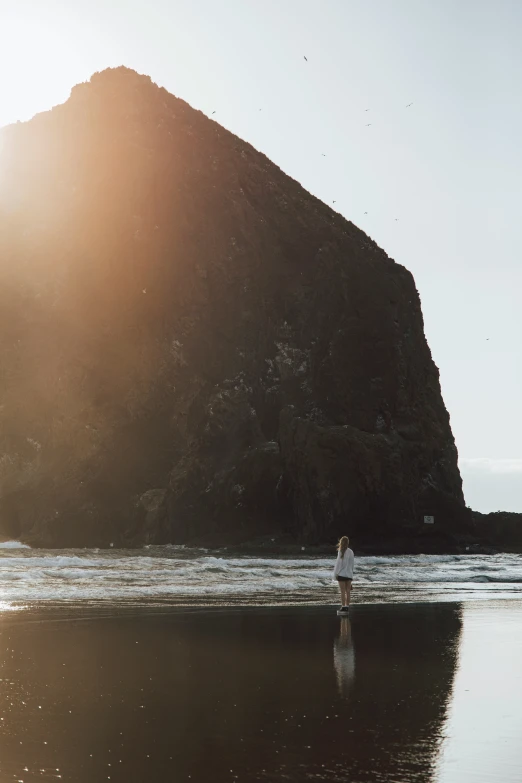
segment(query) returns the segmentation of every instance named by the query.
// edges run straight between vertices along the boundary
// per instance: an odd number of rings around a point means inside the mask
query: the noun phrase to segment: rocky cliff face
[[[327,541],[346,531],[357,538],[414,536],[426,530],[422,516],[433,515],[438,536],[458,531],[467,525],[456,451],[435,368],[424,335],[420,302],[411,273],[391,260],[362,231],[313,197],[256,150],[144,77],[123,68],[103,72],[75,88],[66,104],[1,132],[0,193],[0,455],[1,523],[4,533],[51,545],[215,540],[281,529],[313,542]]]

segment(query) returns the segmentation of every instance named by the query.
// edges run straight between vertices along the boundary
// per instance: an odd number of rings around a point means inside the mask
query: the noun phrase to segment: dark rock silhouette
[[[506,512],[499,511],[486,514],[474,511],[473,516],[475,537],[481,542],[497,549],[510,550],[520,552],[522,549],[522,513]]]
[[[4,534],[51,546],[119,543],[239,540],[271,530],[283,530],[311,542],[329,541],[344,531],[362,541],[427,536],[443,547],[469,525],[470,515],[464,504],[456,450],[435,367],[424,336],[420,302],[411,273],[393,261],[362,231],[312,196],[259,152],[145,77],[123,67],[95,74],[90,82],[76,86],[66,104],[1,131],[0,201],[1,517]],[[423,525],[423,515],[435,515],[435,526]]]

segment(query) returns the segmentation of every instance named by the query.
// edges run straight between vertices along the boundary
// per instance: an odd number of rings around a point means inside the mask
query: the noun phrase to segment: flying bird
[[[333,203],[334,204],[337,202],[334,200]]]
[[[217,111],[214,111],[210,114],[214,115],[216,112]]]
[[[399,219],[397,218],[393,219],[396,221],[394,222],[398,222]]]
[[[308,58],[305,56],[304,55],[304,60],[308,62]]]
[[[407,106],[406,104],[406,108],[408,108],[412,106],[413,104],[413,102],[409,103]]]
[[[326,155],[324,153],[320,154],[324,157],[326,157]]]
[[[366,127],[370,127],[371,125],[371,123],[366,124]]]
[[[365,112],[369,111],[369,108],[367,108],[364,110]]]
[[[369,212],[364,212],[364,215],[367,215],[368,213]]]

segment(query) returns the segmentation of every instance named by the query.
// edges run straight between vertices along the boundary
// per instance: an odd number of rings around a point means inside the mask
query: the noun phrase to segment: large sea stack
[[[312,196],[255,149],[143,76],[123,67],[102,72],[74,88],[67,103],[0,131],[0,532],[49,547],[136,543],[228,542],[279,530],[307,542],[326,542],[347,531],[356,541],[413,541],[428,532],[434,541],[457,535],[468,525],[454,440],[434,364],[424,334],[420,302],[412,275],[383,252],[364,232]],[[425,525],[424,515],[435,516],[435,525]]]

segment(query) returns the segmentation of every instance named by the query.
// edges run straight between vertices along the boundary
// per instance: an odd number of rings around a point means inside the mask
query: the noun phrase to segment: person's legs
[[[339,580],[338,582],[340,590],[341,596],[341,600],[342,606],[345,606],[346,594],[346,582]]]
[[[351,598],[352,581],[351,580],[344,583],[345,587],[345,591],[346,601],[345,605],[349,606]]]

